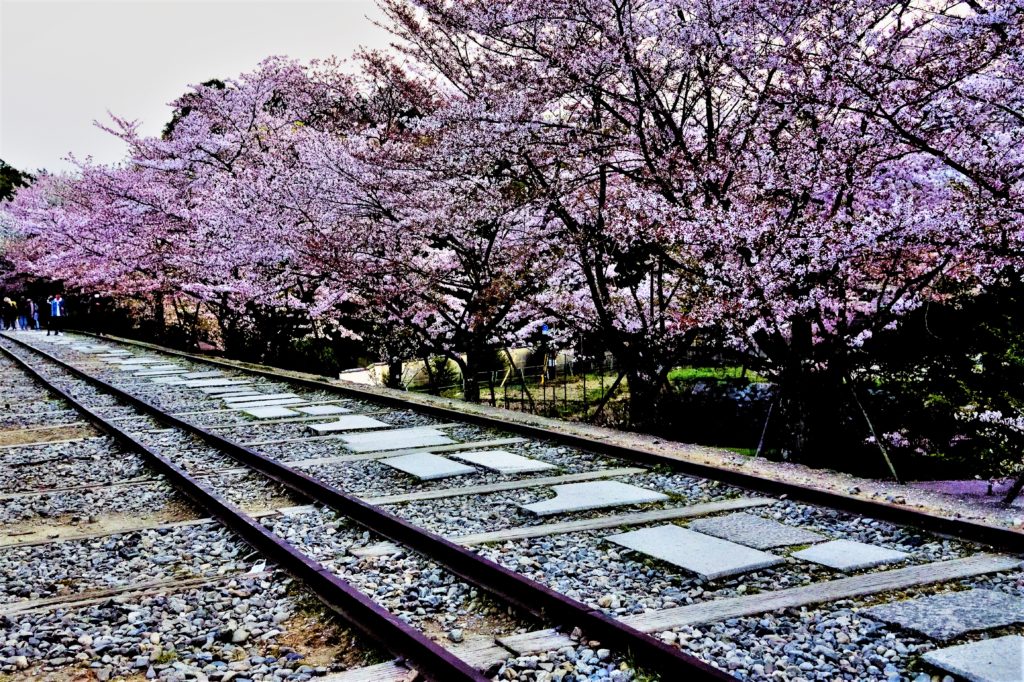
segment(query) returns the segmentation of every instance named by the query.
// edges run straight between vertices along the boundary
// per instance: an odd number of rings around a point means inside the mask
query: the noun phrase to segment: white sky
[[[263,57],[285,55],[304,60],[332,55],[347,57],[359,46],[387,47],[390,36],[370,20],[381,16],[373,0],[213,0],[0,0],[0,158],[21,170],[70,168],[63,158],[70,152],[80,159],[90,155],[100,162],[117,162],[125,153],[121,142],[93,126],[93,120],[108,121],[107,111],[142,122],[142,132],[157,135],[172,114],[167,104],[185,91],[188,85],[214,78],[229,78],[254,68]]]

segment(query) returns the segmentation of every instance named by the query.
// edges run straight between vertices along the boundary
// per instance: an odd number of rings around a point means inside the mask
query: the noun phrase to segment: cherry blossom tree
[[[935,294],[934,283],[952,278],[979,285],[1000,268],[1016,266],[1019,253],[1021,148],[1021,3],[786,2],[773,4],[676,0],[579,0],[445,3],[440,0],[388,0],[384,5],[413,58],[442,74],[479,104],[475,123],[501,137],[511,127],[533,133],[514,163],[517,173],[546,189],[546,206],[563,225],[588,295],[580,317],[597,318],[623,364],[632,366],[630,386],[645,407],[682,344],[702,329],[724,329],[734,345],[760,357],[781,382],[788,447],[805,455],[824,451],[810,429],[835,417],[836,397],[851,379],[852,355],[864,340]],[[663,325],[635,304],[609,316],[608,301],[637,299],[645,281],[656,311],[666,302]],[[624,330],[642,332],[628,343],[615,343]]]

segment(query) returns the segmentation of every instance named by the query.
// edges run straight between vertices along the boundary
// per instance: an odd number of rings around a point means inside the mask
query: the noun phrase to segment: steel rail
[[[134,438],[127,432],[94,412],[44,376],[26,361],[1,344],[0,350],[32,378],[73,406],[99,428],[127,448],[139,454],[196,505],[236,533],[254,548],[302,581],[324,603],[350,624],[399,658],[407,660],[426,677],[437,682],[485,682],[488,678],[453,654],[392,614],[325,567],[267,529],[254,519],[204,486],[179,466]]]
[[[422,554],[468,582],[545,621],[578,627],[586,634],[629,654],[641,667],[676,680],[683,671],[687,680],[736,680],[732,676],[699,659],[623,623],[599,610],[557,592],[481,556],[437,534],[430,532],[342,490],[261,454],[241,444],[213,433],[173,415],[19,339],[4,335],[10,340],[38,354],[65,370],[151,415],[158,420],[189,432],[248,466],[303,496],[320,502],[372,531]]]
[[[122,337],[100,337],[89,332],[79,332],[96,338],[113,339],[119,342],[242,372],[246,372],[319,390],[331,391],[347,397],[418,412],[450,421],[458,421],[551,441],[628,461],[668,467],[681,473],[729,484],[770,495],[784,495],[794,500],[879,519],[1016,553],[1024,553],[1024,533],[1014,530],[957,518],[951,518],[878,500],[865,499],[832,491],[817,489],[711,465],[677,459],[653,452],[535,425],[510,421],[484,414],[464,413],[452,408],[436,405],[427,405],[350,386],[342,386],[328,381],[296,376],[289,373],[259,366],[200,355]]]

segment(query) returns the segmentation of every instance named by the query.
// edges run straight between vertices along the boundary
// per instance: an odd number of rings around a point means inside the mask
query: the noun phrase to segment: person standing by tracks
[[[32,298],[25,298],[26,306],[28,310],[28,329],[40,330],[39,313],[39,307]]]
[[[51,331],[56,335],[60,335],[62,331],[64,320],[66,316],[66,307],[62,297],[59,293],[48,298],[47,302],[50,308],[49,313],[47,332],[47,336],[51,335]]]
[[[17,329],[18,308],[16,303],[9,297],[4,296],[2,304],[2,310],[3,326],[5,330],[13,330]]]

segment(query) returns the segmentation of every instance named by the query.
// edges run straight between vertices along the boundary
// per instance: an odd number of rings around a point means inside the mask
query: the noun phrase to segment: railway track
[[[31,335],[0,341],[5,351],[56,390],[123,446],[144,458],[158,477],[131,470],[59,490],[5,489],[0,497],[15,501],[50,495],[159,489],[168,479],[198,506],[298,578],[363,633],[434,679],[478,679],[487,672],[508,679],[629,679],[642,670],[670,679],[916,679],[941,670],[947,646],[1022,634],[1024,596],[1017,534],[711,470],[660,461],[651,455],[438,408],[428,409],[281,375],[213,364],[196,358],[102,340]],[[359,576],[405,561],[425,562],[518,615],[517,632],[490,638],[461,657],[431,640],[425,618],[405,623],[369,598]],[[952,637],[936,637],[936,628],[909,621],[901,609],[938,622],[949,598],[967,600],[955,606],[972,615]],[[90,438],[62,443],[61,462]],[[578,651],[583,634],[608,648]],[[445,641],[461,640],[464,628],[445,626]],[[262,503],[259,522],[238,507]],[[527,670],[497,664],[525,659]],[[895,614],[871,608],[896,605]]]

